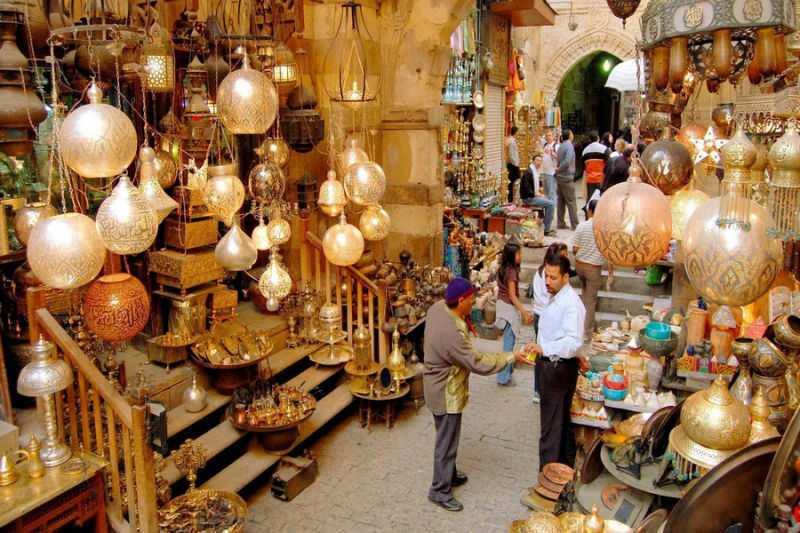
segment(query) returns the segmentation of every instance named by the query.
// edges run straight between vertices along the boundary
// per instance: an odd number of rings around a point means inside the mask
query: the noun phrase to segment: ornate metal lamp
[[[67,461],[71,456],[71,450],[65,443],[57,425],[54,394],[64,390],[73,383],[73,374],[69,365],[62,359],[54,358],[55,348],[53,344],[40,337],[39,341],[31,347],[32,360],[21,370],[17,383],[17,390],[19,394],[36,398],[38,410],[41,417],[40,421],[46,433],[39,454],[46,467],[57,466]]]
[[[175,62],[167,32],[162,29],[158,23],[154,23],[150,30],[151,41],[144,46],[142,50],[141,59],[145,73],[143,81],[146,90],[153,92],[170,92],[174,90],[175,84]]]
[[[375,50],[375,44],[366,27],[361,5],[356,2],[348,1],[341,5],[336,34],[325,58],[324,64],[325,88],[331,101],[352,104],[370,102],[377,99],[381,81],[378,61],[379,57]]]

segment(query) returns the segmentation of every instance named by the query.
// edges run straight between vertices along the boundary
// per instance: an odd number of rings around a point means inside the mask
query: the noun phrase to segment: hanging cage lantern
[[[274,49],[272,72],[272,79],[277,87],[280,94],[285,95],[296,87],[298,80],[298,71],[296,61],[294,55],[288,47],[284,43],[279,43]]]
[[[326,91],[331,101],[352,104],[370,102],[376,100],[380,87],[380,54],[377,46],[370,35],[364,20],[362,7],[358,2],[346,1],[341,7],[338,17],[337,31],[325,58],[323,71]]]
[[[316,108],[318,103],[317,97],[313,89],[304,84],[300,63],[298,63],[298,83],[289,94],[286,100],[286,108],[281,110],[280,126],[283,137],[291,148],[300,153],[307,153],[324,138],[324,121]],[[297,49],[297,55],[302,62],[307,54],[303,49]]]
[[[771,217],[770,231],[773,236],[794,240],[800,237],[800,220],[796,217],[800,200],[800,136],[794,119],[789,119],[785,133],[775,142],[769,152],[769,162],[772,169],[770,177],[768,206]]]
[[[290,276],[286,270],[280,263],[277,258],[277,250],[273,248],[271,254],[270,261],[264,272],[259,279],[258,286],[260,292],[268,300],[280,301],[287,296],[291,290],[292,281]]]
[[[175,61],[168,33],[163,30],[158,23],[154,23],[150,31],[150,41],[142,48],[141,59],[144,69],[144,88],[151,92],[172,92],[175,87]]]

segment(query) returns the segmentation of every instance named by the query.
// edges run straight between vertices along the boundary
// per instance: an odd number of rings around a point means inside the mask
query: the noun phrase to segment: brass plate
[[[368,368],[362,368],[358,367],[356,361],[352,360],[345,365],[345,372],[350,375],[355,376],[364,376],[371,375],[376,373],[380,370],[381,366],[379,363],[372,361]]]
[[[189,505],[193,508],[206,506],[210,500],[226,500],[230,506],[233,515],[233,525],[221,531],[228,533],[241,533],[244,529],[248,515],[247,504],[239,495],[231,492],[207,489],[195,489],[187,493],[171,500],[159,511],[161,529],[165,531],[174,530],[178,524],[171,522],[170,518],[176,518],[183,508]],[[199,531],[203,530],[199,524],[188,524]],[[192,513],[187,513],[191,520]]]
[[[352,349],[350,346],[343,344],[337,344],[332,346],[324,346],[309,355],[309,359],[314,363],[325,366],[334,366],[346,363],[352,359],[353,355]],[[331,357],[331,350],[332,348],[333,357]]]

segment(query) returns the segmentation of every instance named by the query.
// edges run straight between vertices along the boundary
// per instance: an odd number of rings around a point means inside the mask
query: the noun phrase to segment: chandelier
[[[709,92],[715,92],[723,80],[736,84],[746,69],[752,84],[779,75],[786,67],[786,48],[784,35],[793,32],[796,22],[793,2],[784,2],[780,0],[711,0],[703,2],[692,0],[658,0],[649,2],[641,19],[643,47],[653,54],[653,79],[658,90],[666,89],[666,80],[670,80],[673,92],[680,89],[681,82],[687,71],[706,81]]]
[[[366,26],[361,6],[358,2],[348,1],[341,6],[336,33],[324,61],[325,88],[331,101],[343,103],[362,103],[376,100],[380,85],[379,51]]]

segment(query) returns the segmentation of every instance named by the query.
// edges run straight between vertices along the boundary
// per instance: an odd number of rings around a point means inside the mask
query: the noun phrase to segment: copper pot
[[[783,352],[773,343],[770,340],[763,338],[756,340],[754,348],[750,354],[749,359],[751,368],[753,371],[754,385],[756,376],[775,378],[776,377],[782,377],[788,366],[788,362]]]
[[[775,340],[782,345],[792,349],[800,349],[800,317],[793,315],[784,315],[775,322],[772,327],[775,336]]]

